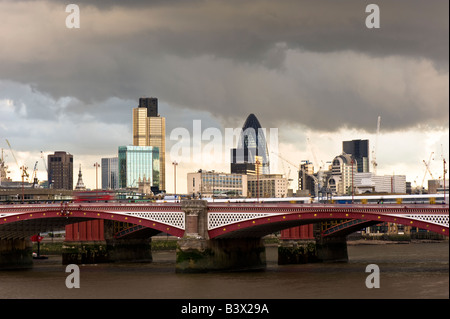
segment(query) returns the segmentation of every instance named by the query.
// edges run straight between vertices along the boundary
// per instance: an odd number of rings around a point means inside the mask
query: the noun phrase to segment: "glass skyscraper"
[[[250,114],[247,118],[242,129],[237,148],[231,150],[231,173],[252,174],[256,174],[257,169],[259,174],[270,174],[269,163],[269,155],[264,132],[258,120],[254,114]]]
[[[159,150],[157,147],[145,146],[119,146],[118,153],[119,183],[119,188],[133,188],[138,187],[138,183],[141,181],[148,181],[153,186],[159,187],[160,183],[160,163]]]
[[[157,98],[139,98],[139,106],[133,109],[133,146],[147,146],[158,147],[160,159],[159,166],[159,182],[158,186],[160,190],[165,190],[165,118],[160,116],[158,113],[158,102]]]
[[[119,158],[116,157],[112,158],[103,158],[101,159],[102,181],[102,189],[118,189],[119,174],[118,173],[118,159]]]

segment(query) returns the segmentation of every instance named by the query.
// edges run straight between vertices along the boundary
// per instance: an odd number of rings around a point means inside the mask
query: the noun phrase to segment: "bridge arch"
[[[0,214],[0,239],[17,238],[24,238],[42,232],[63,229],[66,225],[96,219],[102,219],[129,223],[167,233],[174,236],[182,237],[184,233],[184,229],[167,224],[163,222],[151,219],[145,216],[145,213],[140,213],[141,216],[105,210],[100,208],[95,210],[89,209],[85,209],[81,206],[77,207],[68,207],[48,209],[29,209],[25,212],[8,214]]]
[[[368,205],[356,208],[333,206],[327,206],[308,209],[304,209],[286,208],[285,213],[279,213],[280,209],[273,209],[259,210],[259,214],[253,214],[255,217],[244,218],[235,222],[236,212],[229,212],[229,219],[232,222],[226,222],[227,217],[222,217],[223,223],[217,227],[213,227],[211,222],[208,231],[210,238],[257,237],[261,237],[277,231],[307,224],[336,220],[361,220],[360,225],[352,225],[353,231],[375,224],[383,222],[388,222],[425,229],[442,235],[449,236],[448,217],[448,208],[442,207],[427,208],[418,206],[413,209],[403,206],[398,205],[391,207],[368,207]],[[244,216],[243,212],[239,213]]]

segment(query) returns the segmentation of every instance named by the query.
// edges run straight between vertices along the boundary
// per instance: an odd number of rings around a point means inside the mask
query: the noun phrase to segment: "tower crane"
[[[373,166],[373,170],[375,176],[377,172],[377,168],[378,164],[376,158],[377,148],[378,144],[378,140],[380,128],[381,116],[378,116],[377,125],[376,138],[375,142],[375,146],[373,150],[372,151],[372,160],[371,162]]]
[[[432,179],[434,179],[434,178],[431,171],[429,167],[430,162],[430,160],[427,164],[424,159],[423,162],[425,164],[426,168]]]
[[[37,177],[36,173],[37,169],[38,161],[36,161],[34,167],[32,175],[29,180],[29,183],[33,183],[33,187],[36,187],[38,180],[37,182]]]
[[[443,147],[441,143],[441,158],[443,162],[443,181],[444,199],[444,203],[446,203],[446,179],[445,181],[447,171],[446,166],[446,161],[444,156]]]
[[[291,165],[297,169],[297,177],[300,169],[297,165],[296,165],[286,159],[278,153],[272,151],[271,153],[275,154],[281,159],[287,163]],[[289,185],[292,180],[292,179],[289,178],[290,176],[291,169],[289,167],[289,172],[287,176],[288,182],[287,187],[289,187]]]
[[[435,152],[431,152],[428,162],[427,164],[424,159],[423,161],[426,167],[425,173],[423,178],[421,186],[420,193],[422,193],[424,182],[428,171],[429,172],[430,172],[431,177],[433,178],[431,172],[429,170],[429,166],[432,159],[432,157],[434,153]]]
[[[43,151],[41,151],[41,157],[44,163],[45,168],[48,174],[48,170],[47,165],[45,161],[45,157],[44,156]]]
[[[312,174],[306,174],[309,176],[314,180],[315,188],[316,189],[314,190],[317,196],[318,192],[318,191],[321,186],[320,183],[320,175],[319,178],[318,178]],[[297,169],[297,176],[299,179],[300,167],[301,166],[297,166],[280,155],[281,154],[276,153],[276,155],[289,164],[293,166]],[[276,152],[271,152],[274,153]]]
[[[309,137],[307,137],[307,141],[308,147],[309,147],[312,154],[314,160],[314,164],[317,165],[319,165],[315,152],[311,143]],[[321,166],[319,166],[319,171],[320,171],[323,165],[323,161]]]
[[[24,201],[24,178],[27,177],[28,179],[29,175],[26,170],[29,169],[24,165],[20,166],[15,156],[12,148],[8,140],[6,138],[6,141],[8,145],[16,163],[19,168],[22,172],[21,176],[22,178],[22,201]]]

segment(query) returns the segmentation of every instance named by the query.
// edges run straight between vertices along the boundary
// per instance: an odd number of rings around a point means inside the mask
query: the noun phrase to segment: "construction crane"
[[[375,146],[373,150],[372,151],[372,160],[371,162],[373,166],[373,171],[375,176],[377,173],[377,168],[378,164],[376,159],[378,142],[379,132],[380,130],[381,116],[378,116],[377,125],[376,138],[375,142]]]
[[[446,166],[446,161],[444,155],[443,146],[441,143],[441,158],[443,162],[443,181],[444,199],[444,203],[446,203],[446,179],[445,181],[447,171]]]
[[[305,174],[311,177],[314,181],[315,187],[315,191],[314,189],[316,196],[318,193],[318,191],[321,186],[320,183],[320,175],[319,178],[318,178],[312,174]],[[281,154],[276,153],[280,159],[281,159],[285,161],[289,164],[293,166],[297,169],[297,176],[299,179],[300,167],[301,166],[297,166],[280,155]],[[276,152],[271,152],[274,153]]]
[[[421,186],[420,193],[422,193],[424,183],[427,173],[428,172],[429,172],[432,178],[433,178],[431,173],[429,169],[429,166],[432,159],[432,157],[434,153],[435,152],[431,152],[428,162],[427,164],[424,159],[423,162],[425,164],[426,168],[422,182]]]
[[[36,161],[34,167],[32,175],[29,180],[29,183],[33,183],[33,188],[36,187],[38,182],[37,177],[37,169],[38,161]]]
[[[29,175],[26,170],[29,169],[24,165],[20,166],[15,156],[12,148],[11,145],[7,139],[6,140],[6,141],[9,147],[15,161],[21,172],[22,170],[21,178],[22,176],[22,201],[24,201],[24,181],[25,177],[29,178]]]
[[[41,157],[44,163],[45,168],[48,174],[48,170],[47,165],[45,161],[45,157],[44,156],[43,151],[41,151]]]
[[[432,179],[434,179],[434,178],[431,171],[429,166],[430,162],[430,160],[427,164],[424,159],[423,162],[425,164],[426,168]]]
[[[291,162],[290,161],[286,159],[278,153],[272,151],[271,153],[275,154],[281,159],[287,163],[291,165],[296,168],[297,172],[297,177],[300,169],[299,166],[296,165]],[[291,170],[289,167],[289,172],[287,176],[285,177],[288,179],[287,188],[289,187],[290,183],[291,181],[292,183],[292,179],[290,179],[290,174]],[[284,165],[283,166],[284,168]]]
[[[307,137],[307,143],[310,150],[312,154],[314,161],[313,163],[316,165],[319,165],[315,152],[311,143],[309,137]],[[319,166],[319,171],[320,171],[323,165],[324,165],[322,160],[322,165]]]

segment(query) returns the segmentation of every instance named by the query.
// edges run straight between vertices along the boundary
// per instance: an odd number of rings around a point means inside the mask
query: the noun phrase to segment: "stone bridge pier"
[[[261,238],[245,238],[239,239],[233,238],[209,239],[207,226],[208,218],[208,210],[206,201],[198,200],[190,200],[188,201],[182,201],[182,208],[186,215],[186,228],[184,237],[178,240],[176,255],[176,272],[183,273],[205,272],[212,271],[238,270],[242,271],[249,270],[260,270],[265,269],[266,265],[265,247]]]
[[[26,238],[20,239],[0,239],[0,270],[7,269],[23,269],[32,268],[33,264],[32,253],[32,244],[30,238]]]

